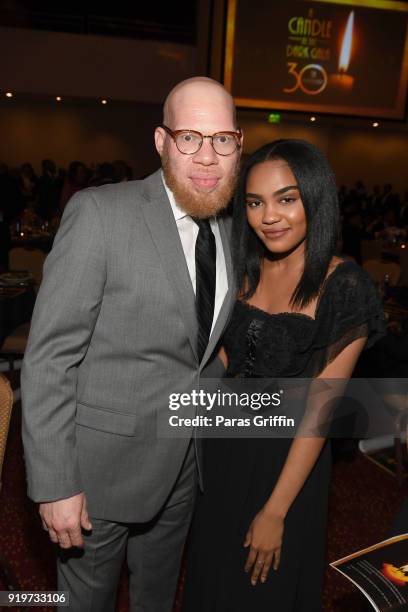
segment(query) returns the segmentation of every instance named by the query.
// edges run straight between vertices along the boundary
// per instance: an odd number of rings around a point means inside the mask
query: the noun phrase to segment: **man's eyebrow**
[[[284,193],[293,189],[299,190],[297,185],[290,185],[279,189],[272,194],[274,196],[278,195],[282,195]],[[257,194],[248,192],[244,196],[249,197],[260,198],[261,196]]]

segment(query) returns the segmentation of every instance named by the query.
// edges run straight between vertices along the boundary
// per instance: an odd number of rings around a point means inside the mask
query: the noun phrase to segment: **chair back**
[[[385,262],[377,260],[369,260],[363,263],[363,267],[371,277],[375,283],[382,283],[386,275],[388,275],[389,281],[389,285],[393,286],[397,285],[400,278],[401,272],[401,268],[399,264],[391,262]]]
[[[4,459],[10,421],[13,402],[13,393],[8,380],[4,375],[0,374],[0,491],[1,489],[1,478]]]
[[[40,249],[29,249],[21,247],[15,247],[10,250],[9,255],[9,265],[11,270],[26,270],[31,273],[35,281],[37,287],[41,284],[43,267],[46,256]]]

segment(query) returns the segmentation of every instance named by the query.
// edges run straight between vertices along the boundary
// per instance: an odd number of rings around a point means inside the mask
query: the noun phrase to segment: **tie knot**
[[[193,221],[198,225],[200,231],[202,231],[206,233],[212,232],[210,224],[209,219],[204,219],[193,217],[192,216]]]

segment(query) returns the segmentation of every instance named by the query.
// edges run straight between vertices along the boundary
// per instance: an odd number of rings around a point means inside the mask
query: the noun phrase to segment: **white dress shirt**
[[[164,188],[168,196],[177,226],[185,257],[194,292],[196,292],[195,246],[199,228],[190,216],[177,205],[173,194],[166,184],[162,174]],[[222,242],[217,220],[213,217],[210,221],[210,226],[215,237],[216,249],[216,288],[213,320],[211,330],[212,333],[223,302],[228,289],[228,284],[225,260]]]

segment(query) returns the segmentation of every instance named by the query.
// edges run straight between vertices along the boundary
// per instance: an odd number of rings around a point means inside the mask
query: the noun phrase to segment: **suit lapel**
[[[228,290],[225,296],[215,325],[210,338],[209,343],[203,357],[200,368],[202,368],[206,363],[213,352],[219,340],[228,321],[232,308],[233,301],[236,294],[235,278],[234,277],[230,245],[230,241],[225,228],[224,220],[221,217],[218,221],[218,225],[222,241],[228,282]]]
[[[141,201],[142,212],[161,260],[162,265],[173,287],[182,319],[186,327],[190,342],[194,353],[197,359],[197,326],[195,304],[195,297],[185,257],[174,216],[163,185],[160,171],[158,171],[145,180],[144,197]]]

